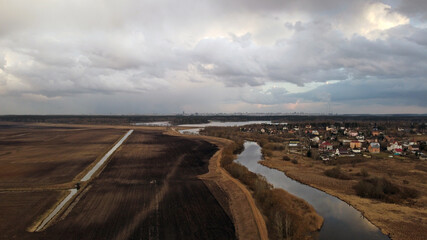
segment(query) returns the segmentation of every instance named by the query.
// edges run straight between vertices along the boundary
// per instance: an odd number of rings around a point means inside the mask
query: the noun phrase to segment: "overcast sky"
[[[0,114],[149,114],[225,112],[266,112],[349,113],[427,113],[427,0],[390,0],[386,1],[354,0],[350,1],[334,0],[191,0],[159,0],[153,1],[117,0],[0,0]]]

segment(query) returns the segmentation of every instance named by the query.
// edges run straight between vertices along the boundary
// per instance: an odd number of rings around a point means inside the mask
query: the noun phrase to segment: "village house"
[[[393,150],[394,155],[402,155],[403,151],[403,149],[401,148],[397,148]]]
[[[331,151],[333,150],[333,146],[330,142],[326,141],[324,141],[320,144],[319,145],[319,151]]]
[[[354,153],[361,153],[361,149],[359,148],[355,148],[350,150]]]
[[[401,145],[396,141],[392,143],[387,146],[387,151],[394,152],[395,152],[396,149],[400,149],[400,151],[399,151],[400,153],[403,148],[402,145]]]
[[[341,157],[348,156],[354,156],[354,154],[350,154],[350,153],[347,148],[339,148],[337,149],[336,149],[335,153],[336,155]]]
[[[360,149],[362,145],[362,143],[360,141],[354,140],[350,142],[350,148],[353,149]]]
[[[337,130],[335,126],[333,125],[329,127],[327,125],[326,130],[327,131],[332,131]]]
[[[320,139],[318,136],[316,136],[310,139],[312,142],[319,143]]]
[[[356,131],[349,131],[348,134],[349,136],[354,137],[358,136],[358,132]]]
[[[380,153],[380,144],[377,142],[374,142],[370,143],[370,144],[368,148],[368,151],[371,153]]]
[[[289,147],[298,147],[300,143],[301,142],[297,139],[293,139],[289,141]]]
[[[372,136],[379,136],[380,133],[378,129],[377,128],[373,128],[372,133],[371,131]]]
[[[357,138],[355,139],[360,140],[364,140],[365,139],[363,135],[360,135],[355,137]]]
[[[409,145],[408,150],[414,152],[412,153],[419,151],[419,145]]]

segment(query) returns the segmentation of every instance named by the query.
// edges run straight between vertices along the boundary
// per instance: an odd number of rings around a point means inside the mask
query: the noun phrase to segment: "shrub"
[[[263,156],[266,157],[272,157],[273,156],[273,152],[271,150],[267,149],[264,149],[263,147],[262,152]]]
[[[289,156],[286,155],[282,157],[282,160],[286,161],[290,161],[291,160]]]
[[[412,198],[416,198],[419,196],[419,192],[417,190],[405,187],[400,187],[392,183],[384,178],[371,178],[369,179],[364,179],[360,181],[353,187],[356,191],[357,195],[361,196],[361,197],[378,199],[383,201],[396,203],[404,199]]]
[[[307,157],[311,157],[312,155],[312,154],[311,150],[308,150],[307,153]]]
[[[284,145],[283,144],[273,143],[266,143],[266,144],[264,143],[262,147],[263,149],[267,149],[277,151],[281,151],[285,149]]]
[[[294,158],[291,162],[294,164],[298,164],[298,161],[295,159]]]
[[[348,176],[342,172],[340,167],[338,166],[327,170],[324,172],[326,176],[335,178],[339,179],[346,180],[350,179],[349,176]]]

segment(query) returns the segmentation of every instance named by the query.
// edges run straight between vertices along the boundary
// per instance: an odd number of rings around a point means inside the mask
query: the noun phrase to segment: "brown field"
[[[222,197],[216,197],[224,208],[229,208],[233,219],[238,239],[252,240],[256,240],[260,239],[264,240],[269,239],[266,224],[263,216],[256,204],[252,194],[247,187],[238,180],[232,177],[226,170],[221,167],[221,163],[223,156],[223,151],[229,146],[234,144],[234,142],[227,139],[201,135],[182,135],[172,129],[166,133],[175,136],[184,136],[191,139],[202,139],[216,145],[220,148],[209,161],[209,172],[200,176],[200,180],[201,178],[215,196],[226,194],[226,200]]]
[[[67,184],[72,181],[83,173],[85,169],[110,148],[112,144],[118,140],[125,132],[125,130],[119,129],[108,129],[72,127],[54,127],[31,125],[5,124],[0,124],[0,189],[39,188],[51,187],[55,189],[55,185]]]
[[[121,146],[107,163],[101,174],[82,188],[74,199],[48,226],[44,231],[35,233],[34,229],[69,192],[64,190],[71,188],[105,153],[129,128],[125,126],[46,124],[28,124],[0,123],[0,239],[184,239],[268,239],[264,220],[247,189],[219,166],[221,153],[218,149],[228,144],[225,139],[209,139],[205,137],[187,137],[162,135],[165,128],[151,127],[134,127],[135,131],[127,141]]]
[[[36,191],[32,192],[0,192],[0,239],[21,239],[24,235],[31,236],[31,233],[26,232],[27,228],[32,225],[35,220],[38,219],[62,197],[60,191]]]
[[[67,210],[58,220],[43,232],[33,233],[30,238],[43,239],[187,239],[235,239],[235,233],[233,224],[229,215],[222,207],[203,182],[197,176],[208,172],[208,161],[218,148],[204,141],[187,139],[164,135],[160,132],[135,131],[123,146],[119,149],[99,176],[88,185],[89,189],[72,208]]]
[[[416,239],[424,240],[427,235],[427,171],[426,162],[399,158],[385,158],[380,155],[375,156],[362,162],[353,164],[349,161],[340,165],[341,171],[349,177],[349,180],[343,180],[329,177],[324,174],[324,171],[333,167],[326,165],[321,161],[315,160],[295,154],[287,154],[292,159],[297,159],[299,163],[295,164],[290,161],[283,161],[281,157],[286,154],[281,151],[273,151],[272,157],[267,157],[261,163],[266,166],[280,170],[285,172],[287,176],[336,196],[350,204],[363,213],[365,217],[380,228],[385,234],[389,234],[393,240]],[[363,169],[367,170],[369,177],[384,177],[389,180],[395,185],[413,188],[420,192],[420,196],[415,199],[408,199],[404,200],[399,203],[388,203],[374,199],[362,198],[357,195],[353,187],[357,182],[363,178],[360,173]]]

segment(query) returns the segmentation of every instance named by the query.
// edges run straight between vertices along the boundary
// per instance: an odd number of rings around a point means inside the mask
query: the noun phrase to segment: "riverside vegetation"
[[[281,189],[275,189],[261,176],[249,171],[246,167],[234,162],[236,154],[240,153],[243,149],[244,137],[235,134],[231,131],[223,130],[223,128],[207,128],[203,132],[207,135],[226,138],[235,141],[233,144],[224,149],[221,164],[221,166],[225,169],[234,177],[238,179],[250,189],[256,202],[266,219],[266,223],[270,239],[311,239],[315,237],[317,231],[322,226],[323,218],[317,214],[311,206],[303,200],[292,195]]]

